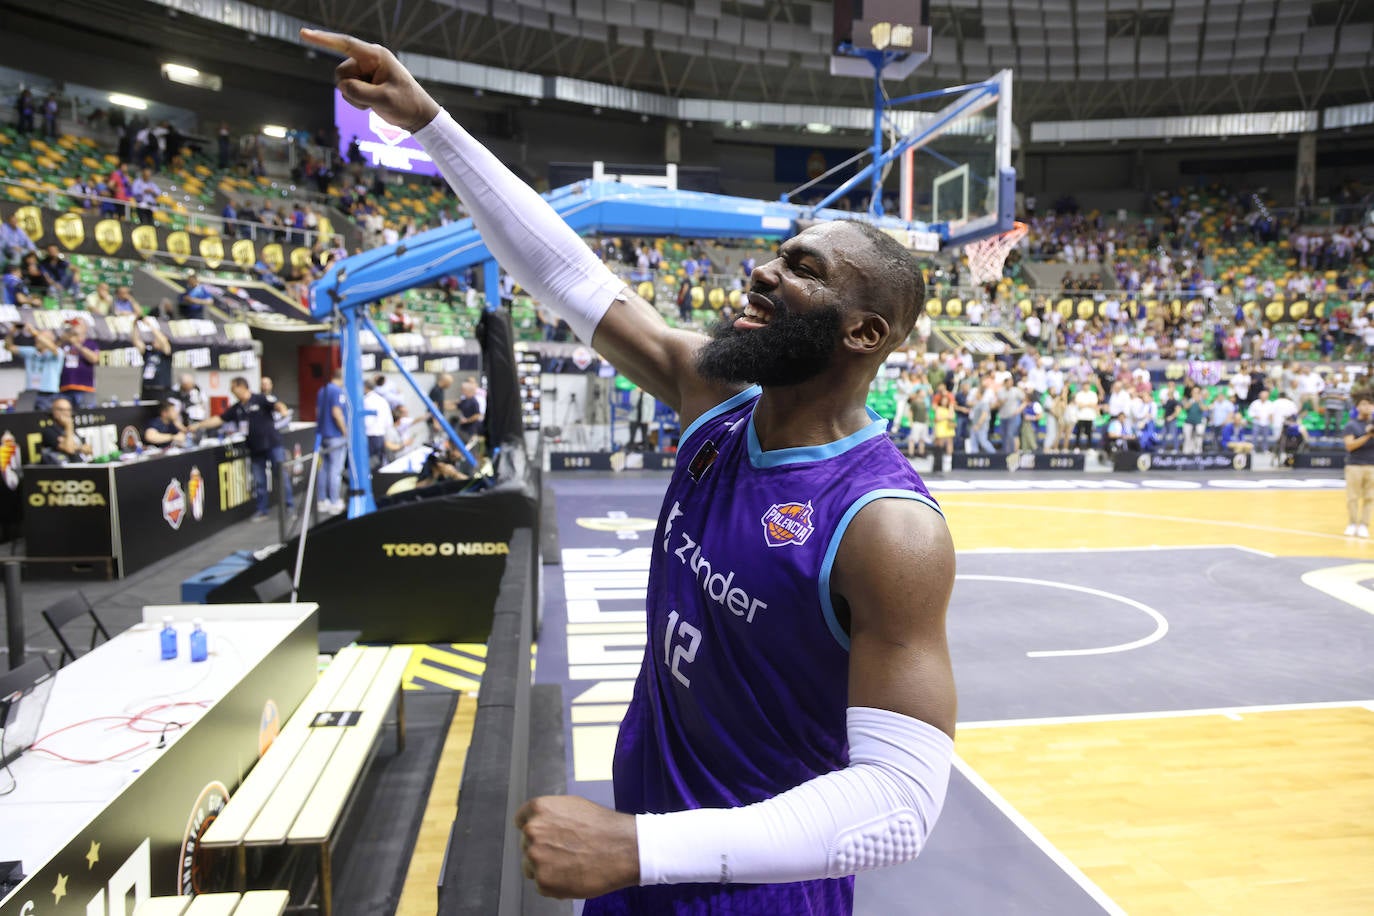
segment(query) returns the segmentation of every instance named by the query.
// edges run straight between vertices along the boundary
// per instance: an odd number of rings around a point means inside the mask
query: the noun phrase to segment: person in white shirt
[[[384,439],[385,460],[390,460],[412,447],[424,432],[424,424],[417,424],[414,418],[409,416],[407,407],[403,404],[394,407],[392,411],[393,423],[387,427]]]
[[[1109,326],[1115,332],[1121,324],[1121,307],[1119,301],[1114,298],[1106,300],[1104,307],[1104,313]]]
[[[1056,396],[1064,389],[1065,381],[1065,372],[1056,366],[1049,369],[1046,373],[1046,381],[1047,391],[1052,395]]]
[[[1099,407],[1099,396],[1095,386],[1091,382],[1081,386],[1074,395],[1075,423],[1073,440],[1076,452],[1082,447],[1092,448],[1093,425],[1097,419]]]
[[[377,391],[373,380],[369,379],[364,382],[365,393],[363,401],[364,415],[364,429],[367,440],[369,457],[373,471],[378,465],[383,455],[385,438],[388,427],[393,426],[392,409],[386,398]]]
[[[928,312],[923,311],[916,321],[915,327],[915,331],[917,343],[917,353],[920,357],[924,357],[928,347],[928,343],[932,330],[932,323]]]
[[[1117,381],[1113,386],[1107,405],[1109,415],[1114,417],[1129,412],[1131,401],[1131,393],[1121,381]]]
[[[969,324],[974,326],[978,326],[982,324],[985,309],[982,303],[976,299],[967,304],[967,316]]]
[[[1230,378],[1230,389],[1232,393],[1238,401],[1243,401],[1247,398],[1251,384],[1251,378],[1246,366],[1242,364],[1234,375]]]
[[[1315,366],[1299,378],[1298,385],[1299,402],[1302,409],[1308,409],[1309,403],[1314,410],[1319,406],[1317,402],[1325,388],[1325,383]]]
[[[1254,448],[1257,453],[1270,450],[1277,436],[1274,424],[1275,402],[1270,400],[1270,391],[1262,388],[1257,398],[1249,407],[1249,419],[1253,433]]]

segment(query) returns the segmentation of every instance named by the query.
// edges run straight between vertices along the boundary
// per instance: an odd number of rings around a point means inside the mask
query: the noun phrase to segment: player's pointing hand
[[[347,58],[336,68],[335,79],[344,99],[357,108],[373,110],[390,124],[414,132],[428,124],[439,112],[439,106],[387,48],[346,35],[310,29],[301,29],[301,37],[308,44],[343,55]]]

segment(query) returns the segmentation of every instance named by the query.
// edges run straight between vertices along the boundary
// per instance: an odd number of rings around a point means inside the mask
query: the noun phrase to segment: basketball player
[[[954,576],[954,550],[943,518],[921,481],[885,435],[885,421],[865,410],[866,391],[888,353],[904,342],[924,304],[923,281],[909,254],[886,235],[856,222],[822,223],[785,242],[777,257],[753,270],[742,315],[707,336],[667,328],[653,307],[626,288],[548,206],[450,118],[386,49],[343,36],[305,31],[307,42],[346,55],[336,74],[345,98],[414,133],[471,212],[484,241],[515,279],[642,388],[679,411],[685,430],[655,537],[647,603],[648,647],[632,701],[620,730],[614,765],[616,812],[575,797],[534,798],[519,811],[525,872],[547,896],[590,898],[585,914],[839,914],[851,912],[854,873],[911,859],[921,850],[943,804],[951,761],[956,702],[943,620]]]

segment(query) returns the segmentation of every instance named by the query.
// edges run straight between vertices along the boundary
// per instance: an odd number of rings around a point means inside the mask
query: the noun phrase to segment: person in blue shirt
[[[8,265],[0,282],[0,304],[19,306],[41,306],[41,298],[30,295],[26,284],[23,279],[21,266],[17,261]]]
[[[246,377],[239,376],[232,379],[230,387],[235,401],[217,417],[210,417],[195,424],[189,429],[215,429],[227,422],[246,427],[245,445],[248,449],[256,496],[256,511],[253,521],[267,520],[270,497],[268,471],[269,463],[288,509],[295,507],[289,476],[280,473],[286,461],[284,445],[275,423],[276,406],[262,394],[252,392]],[[174,405],[174,401],[165,401],[164,406]]]
[[[186,276],[187,289],[181,296],[181,311],[183,316],[187,318],[200,318],[204,316],[205,309],[213,303],[213,295],[209,289],[199,281],[198,276],[195,271],[191,271]]]
[[[35,244],[23,228],[19,224],[17,214],[11,214],[0,228],[0,259],[7,261],[18,261],[25,253],[32,252],[37,253],[37,248]]]
[[[255,263],[252,269],[257,279],[278,289],[285,289],[285,283],[281,278],[262,257],[259,257]]]
[[[4,343],[6,350],[24,359],[26,378],[26,389],[38,393],[33,408],[38,411],[48,411],[58,395],[61,375],[65,360],[62,351],[49,331],[36,331],[26,323],[22,330],[35,341],[32,345],[15,345],[17,326],[11,326]]]
[[[322,511],[342,512],[344,508],[344,501],[340,496],[340,487],[344,464],[347,423],[345,416],[346,397],[342,385],[342,369],[335,369],[330,382],[320,390],[317,399],[316,419],[321,446],[319,475],[320,487],[320,506]]]
[[[46,246],[46,256],[40,263],[40,268],[48,278],[50,286],[60,289],[73,296],[81,296],[81,289],[76,275],[56,244]]]
[[[1222,449],[1237,453],[1251,453],[1254,449],[1254,443],[1246,440],[1249,432],[1246,428],[1244,418],[1239,411],[1233,413],[1226,424],[1221,427],[1219,435],[1219,444]]]

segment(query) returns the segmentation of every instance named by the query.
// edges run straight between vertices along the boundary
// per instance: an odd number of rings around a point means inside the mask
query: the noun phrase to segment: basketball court
[[[1337,477],[1191,477],[1163,480],[1134,476],[1107,480],[984,478],[931,482],[949,517],[960,561],[948,625],[960,696],[958,759],[943,817],[922,857],[908,866],[866,874],[858,882],[857,913],[1284,913],[1315,904],[1325,913],[1366,912],[1374,887],[1367,865],[1374,860],[1374,789],[1374,668],[1374,545],[1339,536],[1344,500]],[[545,615],[536,678],[565,685],[570,791],[609,804],[612,748],[644,647],[644,593],[652,535],[667,477],[628,473],[613,476],[554,475],[562,565],[545,567]]]

